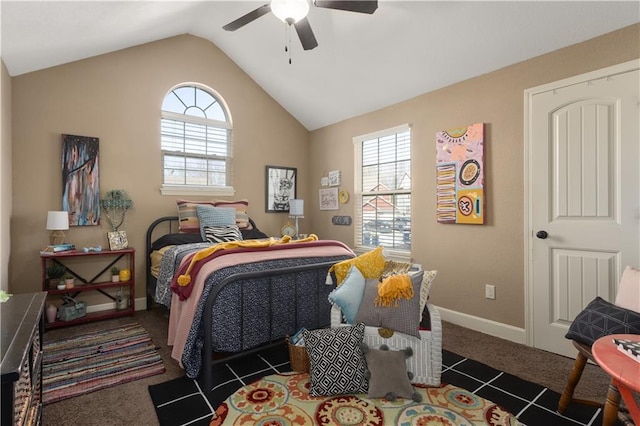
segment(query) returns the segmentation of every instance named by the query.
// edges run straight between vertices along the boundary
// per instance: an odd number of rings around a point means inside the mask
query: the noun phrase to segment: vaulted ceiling
[[[303,51],[295,31],[287,32],[287,26],[270,13],[233,32],[222,30],[224,25],[268,2],[264,1],[3,1],[1,5],[1,54],[10,74],[14,76],[164,38],[187,33],[208,39],[222,50],[308,129],[312,130],[390,105],[451,84],[640,22],[640,1],[497,1],[418,1],[380,0],[378,9],[371,15],[312,7],[307,17],[319,44],[314,50]],[[291,62],[284,48],[290,41]]]

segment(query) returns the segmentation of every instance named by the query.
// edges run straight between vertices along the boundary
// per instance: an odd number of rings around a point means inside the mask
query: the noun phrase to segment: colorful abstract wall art
[[[63,210],[69,211],[69,226],[77,226],[100,225],[100,217],[99,166],[99,138],[63,134],[62,165],[63,193]]]
[[[482,122],[465,127],[436,132],[436,161],[437,221],[441,223],[476,224],[483,224],[485,216],[484,205],[484,126]]]

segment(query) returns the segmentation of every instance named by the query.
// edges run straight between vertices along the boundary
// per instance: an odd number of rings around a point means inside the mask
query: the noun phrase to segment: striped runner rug
[[[165,369],[162,360],[146,330],[137,323],[125,325],[44,343],[43,348],[43,403],[48,404],[120,384],[163,373]]]

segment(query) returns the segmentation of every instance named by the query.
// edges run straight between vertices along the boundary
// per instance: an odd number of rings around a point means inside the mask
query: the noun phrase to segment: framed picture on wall
[[[266,201],[265,212],[289,212],[289,200],[296,198],[297,192],[296,178],[297,178],[297,168],[273,166],[266,166],[266,192],[265,197]]]
[[[319,190],[319,202],[320,210],[338,210],[338,204],[339,200],[338,193],[338,188],[324,188]]]
[[[69,226],[88,226],[100,224],[99,155],[99,139],[95,137],[62,134],[62,172],[63,190],[62,199],[63,209],[69,213]]]
[[[108,232],[108,237],[110,250],[119,250],[124,249],[128,247],[128,241],[127,236],[125,231],[115,231],[111,232]]]

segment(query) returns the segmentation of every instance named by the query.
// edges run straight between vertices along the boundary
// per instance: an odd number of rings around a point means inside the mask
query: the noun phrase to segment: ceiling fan
[[[271,2],[260,7],[231,22],[223,27],[224,30],[230,31],[234,31],[270,12],[290,26],[294,26],[304,50],[311,50],[318,46],[316,38],[306,17],[310,7],[308,2],[311,1],[315,7],[347,11],[370,14],[374,13],[378,6],[378,0],[271,0]]]

